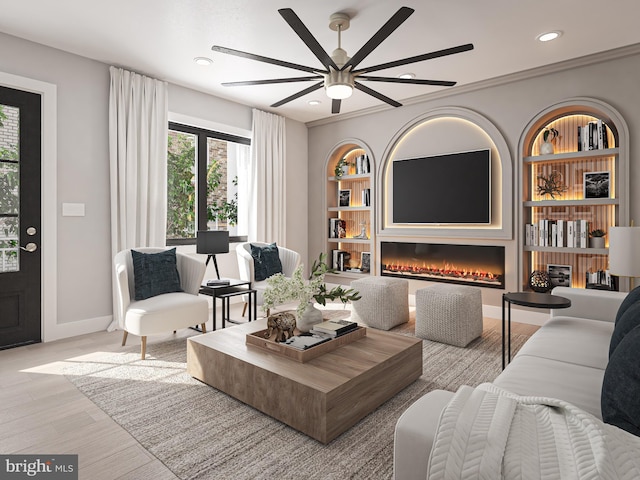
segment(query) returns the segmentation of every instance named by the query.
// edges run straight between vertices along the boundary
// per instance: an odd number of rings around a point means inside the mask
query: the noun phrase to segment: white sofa
[[[520,395],[533,395],[556,398],[569,402],[602,420],[600,404],[602,383],[608,360],[610,342],[616,314],[627,293],[556,287],[552,293],[571,299],[572,306],[567,309],[551,311],[551,318],[524,345],[506,368],[493,382],[496,386]],[[428,461],[441,411],[453,397],[453,392],[437,390],[425,395],[408,408],[399,419],[396,426],[394,444],[394,476],[395,480],[425,479],[427,475]]]

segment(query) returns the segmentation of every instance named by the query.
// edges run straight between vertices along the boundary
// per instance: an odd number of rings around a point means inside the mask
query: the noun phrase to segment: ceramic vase
[[[591,237],[589,240],[590,248],[605,248],[605,238],[603,237]]]
[[[554,148],[552,143],[548,142],[543,142],[541,145],[540,150],[540,154],[543,155],[553,154],[554,152]]]
[[[304,333],[309,332],[314,325],[323,322],[322,312],[316,308],[312,302],[309,302],[306,308],[301,316],[297,320],[296,324],[298,330]]]

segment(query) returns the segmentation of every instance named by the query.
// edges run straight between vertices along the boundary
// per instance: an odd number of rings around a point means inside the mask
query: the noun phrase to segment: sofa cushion
[[[518,356],[529,355],[596,368],[605,370],[608,360],[608,347],[614,327],[614,323],[573,317],[554,317],[545,323],[523,346],[518,353]]]
[[[135,250],[131,250],[132,260],[134,272],[134,300],[142,300],[166,293],[178,292],[182,292],[176,259],[176,248],[154,253],[143,253]]]
[[[276,242],[265,246],[262,246],[251,244],[251,252],[254,262],[254,277],[255,281],[262,281],[277,273],[282,273],[282,265],[279,256],[279,251]]]
[[[620,306],[616,315],[615,322],[617,323],[624,313],[629,308],[639,300],[640,300],[640,285],[628,293],[620,305]]]
[[[640,326],[636,326],[624,336],[613,353],[605,372],[601,395],[602,417],[605,422],[625,430],[640,437],[640,403],[638,399],[640,395],[640,366],[638,360],[640,356]]]
[[[624,312],[616,321],[614,330],[611,339],[609,349],[609,358],[610,358],[619,344],[627,334],[637,326],[640,325],[640,301],[636,301],[636,302],[627,307]]]
[[[564,400],[590,413],[598,418],[602,418],[600,399],[604,370],[555,360],[525,355],[518,355],[492,383],[499,387],[520,395],[550,397]]]

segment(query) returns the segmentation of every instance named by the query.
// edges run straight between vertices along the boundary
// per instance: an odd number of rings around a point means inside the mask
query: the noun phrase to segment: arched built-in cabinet
[[[327,160],[325,176],[326,180],[325,202],[326,250],[329,265],[340,272],[340,277],[344,280],[358,278],[371,274],[375,266],[372,260],[375,256],[373,201],[374,197],[374,171],[375,163],[370,150],[363,142],[356,140],[346,140],[334,147]],[[340,161],[347,164],[341,174],[336,175],[336,167]]]
[[[605,246],[590,246],[589,233],[599,229],[607,233],[610,226],[628,226],[628,128],[619,113],[604,102],[587,98],[575,98],[551,106],[538,114],[525,128],[519,146],[521,207],[519,217],[520,230],[521,288],[527,290],[532,271],[551,272],[553,284],[583,288],[589,286],[604,288],[608,266],[608,239],[605,234]],[[545,130],[549,131],[547,140],[557,137],[543,147]]]

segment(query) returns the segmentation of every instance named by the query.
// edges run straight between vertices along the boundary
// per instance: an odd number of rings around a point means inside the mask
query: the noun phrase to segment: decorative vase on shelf
[[[313,302],[309,302],[306,308],[301,316],[297,320],[297,329],[302,332],[305,333],[309,332],[314,325],[323,322],[322,312],[316,308]]]
[[[552,143],[548,142],[543,142],[541,145],[540,150],[540,154],[543,155],[553,154],[554,152],[554,148]]]
[[[603,237],[591,237],[589,240],[589,244],[590,248],[605,248],[605,238]]]

